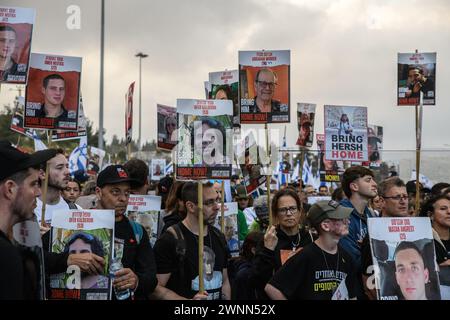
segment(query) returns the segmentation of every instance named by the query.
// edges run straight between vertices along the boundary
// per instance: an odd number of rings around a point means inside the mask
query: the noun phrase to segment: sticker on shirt
[[[284,265],[286,261],[298,253],[304,248],[302,247],[298,247],[295,251],[294,247],[292,250],[280,250],[280,256],[281,264]]]
[[[222,272],[218,271],[214,271],[215,258],[215,254],[213,250],[207,246],[204,246],[203,259],[203,270],[204,288],[208,295],[208,300],[219,300],[221,297],[221,291],[223,280],[222,276]],[[199,292],[199,275],[191,281],[191,290]]]
[[[340,285],[337,288],[332,297],[332,300],[349,300],[349,296],[345,281],[341,281]]]

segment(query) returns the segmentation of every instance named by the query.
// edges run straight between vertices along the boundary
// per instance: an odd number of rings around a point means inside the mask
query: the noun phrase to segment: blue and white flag
[[[78,174],[81,172],[86,172],[88,155],[87,148],[87,137],[80,137],[80,141],[79,146],[78,146],[74,149],[70,155],[69,160],[69,169],[71,176],[75,176],[73,175]]]

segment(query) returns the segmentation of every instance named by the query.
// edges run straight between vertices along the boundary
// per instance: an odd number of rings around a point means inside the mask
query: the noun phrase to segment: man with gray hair
[[[405,183],[397,175],[383,180],[378,186],[378,194],[381,200],[381,208],[380,217],[408,217],[408,195]],[[363,241],[361,252],[362,274],[362,281],[365,293],[368,298],[373,300],[376,299],[376,291],[370,284],[372,278],[374,273],[373,268],[373,263],[371,251],[369,243],[369,235],[366,235]]]

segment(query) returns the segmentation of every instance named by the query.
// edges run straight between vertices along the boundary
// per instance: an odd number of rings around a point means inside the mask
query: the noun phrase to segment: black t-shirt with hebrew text
[[[349,298],[355,297],[356,270],[352,258],[342,247],[338,246],[338,253],[334,254],[330,254],[320,249],[315,242],[304,248],[301,252],[289,259],[275,274],[269,283],[279,290],[290,300],[331,300],[336,288],[340,285],[341,281],[345,280]]]

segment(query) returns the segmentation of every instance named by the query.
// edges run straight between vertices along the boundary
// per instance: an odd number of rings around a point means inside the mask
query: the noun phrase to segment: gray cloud
[[[450,66],[446,60],[449,56],[450,16],[450,4],[444,0],[416,1],[402,0],[362,1],[356,0],[326,1],[280,0],[242,1],[236,0],[224,1],[202,0],[180,1],[171,0],[131,1],[108,0],[106,12],[105,91],[105,123],[108,139],[114,134],[123,137],[124,95],[130,82],[138,80],[138,59],[133,56],[141,50],[150,56],[143,60],[143,140],[156,139],[156,103],[174,105],[177,98],[203,98],[203,80],[207,80],[208,72],[237,68],[237,50],[268,49],[291,49],[291,109],[294,117],[297,102],[310,102],[318,104],[316,131],[323,131],[322,104],[364,105],[369,108],[369,123],[385,126],[385,149],[415,149],[414,124],[414,107],[396,107],[396,66],[397,52],[412,52],[415,48],[425,52],[438,51],[437,80],[437,107],[425,107],[424,118],[423,147],[439,147],[448,142],[450,137],[446,119],[450,119],[448,84],[450,80]],[[37,15],[32,47],[35,52],[83,56],[82,89],[88,117],[98,124],[100,3],[86,0],[60,1],[3,0],[4,5],[36,7]],[[66,28],[66,8],[71,4],[79,5],[82,11],[82,29],[71,31]],[[11,101],[13,94],[2,88],[0,102]],[[289,145],[295,144],[295,135],[288,135]],[[293,120],[288,132],[296,132]],[[137,136],[137,118],[135,118],[134,136]]]

